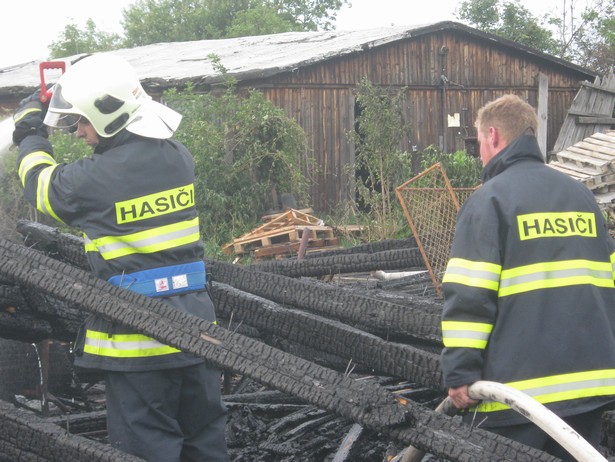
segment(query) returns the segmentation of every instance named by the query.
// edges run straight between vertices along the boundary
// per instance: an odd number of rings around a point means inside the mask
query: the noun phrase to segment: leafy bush
[[[422,170],[426,170],[433,165],[440,162],[450,181],[453,188],[469,188],[478,186],[480,183],[480,174],[482,170],[482,164],[479,158],[472,157],[464,151],[457,151],[453,153],[444,153],[431,146],[422,151],[421,156],[421,166]]]
[[[309,206],[307,180],[301,171],[308,171],[305,156],[307,149],[305,133],[297,123],[257,91],[250,91],[243,97],[238,94],[233,80],[228,78],[225,90],[222,94],[196,94],[189,88],[182,92],[172,91],[165,93],[165,99],[169,105],[183,114],[184,118],[176,136],[192,153],[195,160],[197,201],[204,240],[210,243],[210,252],[260,224],[260,216],[279,206],[271,199],[279,193],[292,193],[297,199],[298,205]]]
[[[395,91],[374,86],[365,78],[358,87],[357,98],[360,110],[356,118],[356,131],[348,135],[353,139],[356,149],[356,156],[352,174],[356,179],[356,193],[358,205],[364,214],[361,220],[372,240],[380,240],[395,237],[404,222],[403,214],[395,196],[395,188],[412,176],[412,164],[410,155],[401,149],[401,142],[411,129],[403,116],[405,101],[405,89]]]
[[[18,177],[16,162],[18,152],[15,147],[3,158],[0,167],[0,234],[20,241],[16,228],[16,222],[21,219],[40,222],[50,226],[57,227],[63,232],[75,232],[75,230],[63,225],[51,218],[41,214],[24,199],[22,186]],[[58,162],[71,162],[91,154],[91,148],[83,141],[73,136],[56,131],[50,134],[49,138],[56,152],[55,157]]]
[[[213,257],[223,257],[221,250],[223,245],[259,224],[261,215],[278,205],[272,203],[272,191],[293,193],[299,201],[308,204],[307,180],[301,173],[302,156],[306,153],[305,134],[299,126],[258,92],[253,91],[242,97],[237,94],[231,81],[222,95],[197,95],[188,88],[185,92],[171,91],[164,95],[170,106],[182,113],[184,117],[176,136],[193,154],[196,171],[195,187],[197,207],[207,254]],[[58,227],[57,222],[39,214],[25,202],[16,172],[16,150],[6,162],[5,178],[0,189],[0,201],[7,226],[14,230],[15,220],[22,218],[39,221]],[[56,161],[70,162],[92,154],[84,141],[63,133],[54,133],[50,138],[54,147]]]

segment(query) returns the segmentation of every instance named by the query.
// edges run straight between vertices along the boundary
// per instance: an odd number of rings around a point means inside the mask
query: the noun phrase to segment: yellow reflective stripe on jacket
[[[53,172],[59,165],[55,164],[44,169],[39,173],[36,196],[37,194],[37,209],[41,212],[52,217],[58,221],[64,223],[56,214],[51,206],[49,199],[49,190],[51,177]]]
[[[484,349],[486,348],[489,336],[493,329],[493,325],[486,323],[451,321],[442,321],[442,333],[444,346],[448,348],[460,347]]]
[[[19,165],[18,172],[22,185],[25,186],[25,183],[28,172],[33,168],[39,165],[56,165],[56,162],[53,157],[49,154],[43,151],[38,151],[27,155],[22,159]]]
[[[610,255],[610,260],[612,268],[613,276],[614,281],[615,279],[615,252]]]
[[[456,283],[474,287],[497,291],[499,286],[499,282],[501,270],[501,265],[485,262],[474,261],[458,258],[453,258],[449,260],[445,274],[443,278],[443,283]]]
[[[609,262],[599,262],[587,260],[570,260],[554,262],[533,264],[502,271],[499,293],[500,297],[536,290],[558,287],[571,286],[585,284],[594,285],[600,287],[614,287],[613,274],[613,265]]]
[[[103,259],[109,260],[137,253],[153,253],[178,247],[184,245],[198,242],[200,238],[199,229],[199,220],[197,216],[196,218],[186,221],[163,226],[127,235],[119,236],[112,236],[93,239],[86,244],[86,249],[96,249],[101,255]]]
[[[119,358],[128,358],[158,356],[177,353],[181,351],[178,349],[165,345],[150,337],[139,334],[129,334],[109,335],[109,333],[87,330],[84,347],[84,352],[95,355]]]
[[[543,404],[585,398],[610,395],[615,394],[615,369],[602,370],[572,373],[528,380],[509,383],[507,385],[523,392]],[[498,402],[483,402],[476,406],[478,412],[490,412],[510,409],[510,407]]]
[[[16,123],[23,119],[25,116],[31,113],[36,112],[42,112],[42,109],[38,107],[31,107],[17,114],[14,118],[14,122]]]
[[[86,234],[85,233],[83,234],[84,242],[85,252],[98,252],[98,250],[92,241],[88,238]]]

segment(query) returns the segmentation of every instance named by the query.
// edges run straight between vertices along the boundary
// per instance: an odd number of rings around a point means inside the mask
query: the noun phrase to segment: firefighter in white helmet
[[[14,142],[19,145],[18,167],[26,198],[42,212],[83,232],[87,257],[93,273],[112,284],[152,297],[159,297],[177,309],[215,323],[214,306],[206,288],[203,246],[199,232],[199,221],[195,205],[193,158],[185,147],[171,137],[182,119],[178,113],[151,99],[144,91],[134,69],[124,60],[112,54],[98,54],[84,58],[69,68],[55,84],[48,110],[34,97],[25,100],[15,115]],[[202,359],[97,316],[89,316],[75,345],[75,366],[99,369],[105,372],[108,431],[110,442],[119,449],[150,461],[228,461],[225,439],[226,411],[220,395],[221,371]],[[93,156],[67,164],[59,164],[54,160],[52,147],[47,138],[46,126],[72,129],[93,148]]]

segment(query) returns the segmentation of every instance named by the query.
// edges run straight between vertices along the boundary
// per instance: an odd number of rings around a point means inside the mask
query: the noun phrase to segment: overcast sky
[[[83,29],[88,18],[92,19],[100,31],[121,33],[122,10],[135,0],[56,0],[49,2],[38,0],[18,0],[3,8],[3,20],[0,29],[0,68],[39,59],[45,59],[48,55],[48,46],[54,41],[58,40],[66,25],[72,23]],[[337,29],[361,29],[392,25],[412,25],[435,21],[456,20],[454,13],[463,0],[352,0],[352,8],[344,7],[338,14]],[[557,6],[562,4],[564,0],[521,0],[523,4],[537,16],[544,13],[557,11]]]

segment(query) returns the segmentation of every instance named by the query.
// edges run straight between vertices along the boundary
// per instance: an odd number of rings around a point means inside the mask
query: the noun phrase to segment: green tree
[[[88,53],[104,51],[108,51],[119,48],[122,42],[121,37],[117,34],[99,31],[92,19],[88,19],[86,23],[85,29],[81,30],[73,23],[67,25],[57,41],[53,41],[49,47],[51,57],[56,58],[69,56],[84,53]]]
[[[247,10],[239,11],[236,15],[232,23],[226,30],[226,36],[230,38],[234,37],[251,36],[280,33],[296,30],[296,25],[291,21],[285,19],[269,6],[262,5]]]
[[[400,141],[406,137],[411,129],[403,114],[406,101],[405,89],[395,90],[376,87],[366,78],[360,82],[357,93],[357,101],[361,109],[357,117],[356,130],[350,135],[356,145],[356,156],[353,175],[356,179],[356,189],[359,206],[365,209],[369,219],[369,225],[374,229],[372,233],[376,240],[392,238],[402,226],[403,218],[401,208],[396,207],[397,201],[395,194],[395,188],[412,176],[412,162],[409,154],[401,149]]]
[[[262,214],[276,207],[272,199],[272,191],[293,193],[301,205],[309,206],[310,200],[307,194],[307,179],[302,172],[309,170],[305,156],[307,149],[305,133],[297,123],[257,91],[250,91],[244,95],[240,95],[232,78],[226,77],[226,88],[222,94],[195,94],[190,87],[180,92],[173,90],[165,94],[165,101],[185,116],[175,137],[189,148],[195,158],[197,202],[201,218],[201,225],[210,256],[219,250],[221,246],[258,225]],[[218,63],[218,69],[224,74],[224,68]]]
[[[140,46],[154,43],[213,39],[260,34],[267,34],[291,31],[303,31],[332,28],[337,12],[344,4],[348,4],[350,0],[140,0],[123,10],[123,23],[126,39],[126,46]]]
[[[526,8],[521,5],[518,0],[463,0],[457,12],[458,18],[481,30],[503,37],[544,52],[552,54],[558,52],[558,44],[550,30],[544,24],[548,21],[537,18]]]
[[[335,28],[333,24],[336,18],[338,12],[345,4],[350,4],[350,0],[298,0],[294,1],[284,0],[264,0],[264,3],[272,7],[284,18],[295,23],[300,28],[296,30],[314,31],[319,29],[328,30]]]
[[[561,9],[549,17],[549,23],[555,28],[560,46],[559,56],[603,74],[611,73],[615,68],[615,4],[610,0],[597,0],[587,3],[581,8],[577,8],[578,4],[577,0],[562,0]]]
[[[516,0],[463,0],[457,12],[457,17],[478,29],[498,35],[570,61],[603,74],[614,71],[615,65],[615,5],[612,0],[591,0],[579,8],[580,0],[562,0],[560,9],[541,18],[535,17]]]

